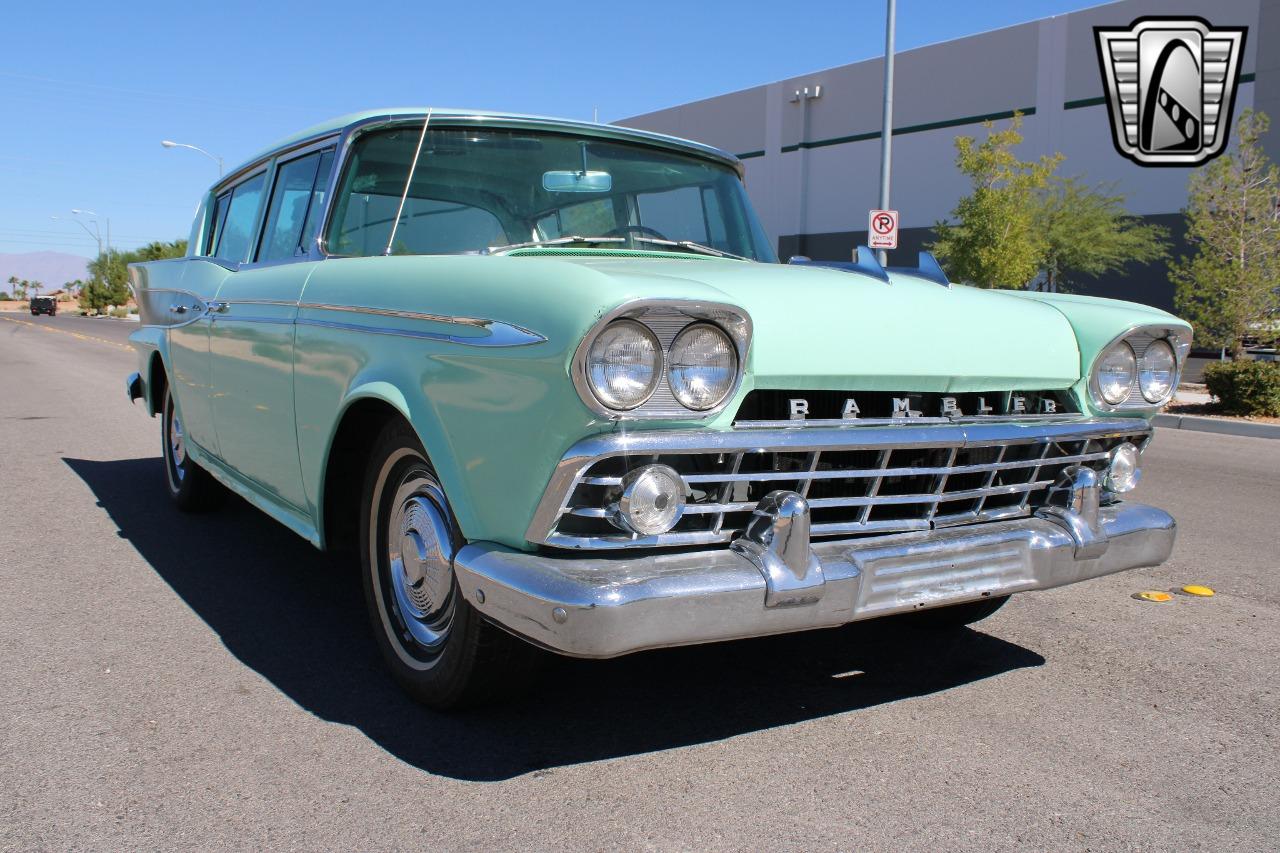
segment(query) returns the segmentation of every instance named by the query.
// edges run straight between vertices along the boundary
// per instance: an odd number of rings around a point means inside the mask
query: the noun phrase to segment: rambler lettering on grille
[[[971,393],[958,393],[799,391],[756,389],[749,393],[737,411],[736,426],[773,425],[780,421],[857,421],[931,419],[949,421],[963,419],[1001,420],[1078,414],[1079,409],[1069,391],[995,391]]]

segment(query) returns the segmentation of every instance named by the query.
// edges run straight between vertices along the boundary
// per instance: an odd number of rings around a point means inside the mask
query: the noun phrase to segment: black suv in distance
[[[30,310],[33,317],[43,313],[52,316],[56,316],[57,310],[57,303],[55,299],[51,297],[36,297],[31,300],[30,305]]]

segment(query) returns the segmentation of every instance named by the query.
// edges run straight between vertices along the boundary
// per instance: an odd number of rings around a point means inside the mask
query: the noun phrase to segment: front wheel
[[[165,469],[167,490],[172,500],[179,509],[188,512],[197,512],[212,508],[220,504],[226,495],[222,486],[192,459],[188,452],[185,432],[171,392],[166,387],[162,420],[162,452]]]
[[[406,692],[425,705],[442,709],[478,704],[524,685],[532,678],[539,651],[488,622],[461,596],[451,564],[462,539],[444,492],[413,431],[403,422],[393,422],[383,430],[376,443],[364,485],[361,530],[362,575],[367,608],[378,647],[393,676]]]

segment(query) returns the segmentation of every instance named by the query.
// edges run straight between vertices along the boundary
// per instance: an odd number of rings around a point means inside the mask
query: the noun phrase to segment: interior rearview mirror
[[[542,179],[543,188],[550,192],[573,193],[597,193],[610,192],[612,185],[611,173],[600,171],[586,171],[557,170],[544,172]]]

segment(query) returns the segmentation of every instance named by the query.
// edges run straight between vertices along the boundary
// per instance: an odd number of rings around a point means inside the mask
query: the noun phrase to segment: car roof
[[[477,125],[565,131],[598,137],[640,142],[694,154],[721,161],[742,175],[743,167],[738,158],[723,150],[687,139],[621,126],[525,114],[452,108],[420,107],[400,107],[370,110],[343,115],[315,125],[291,135],[262,150],[228,173],[216,186],[232,182],[243,172],[275,154],[355,127],[400,122],[423,118],[430,112],[433,121],[439,120],[454,125],[465,123]]]

